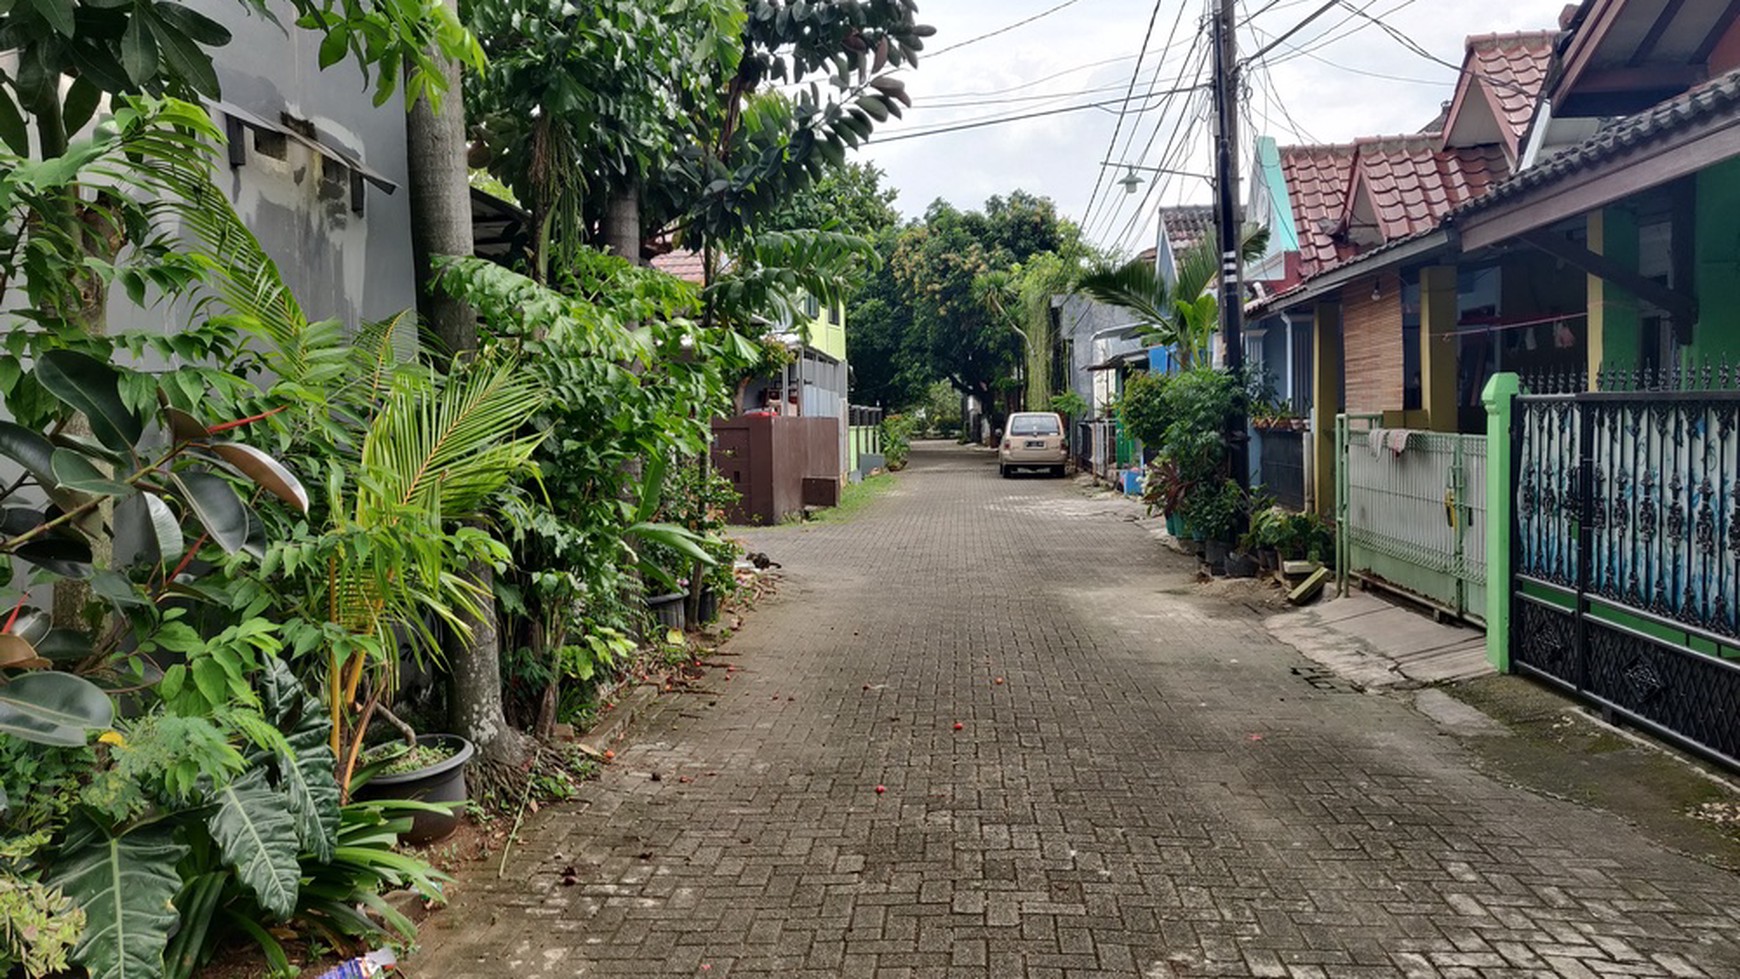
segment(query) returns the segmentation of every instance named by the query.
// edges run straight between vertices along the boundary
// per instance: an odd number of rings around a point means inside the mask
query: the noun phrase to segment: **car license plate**
[[[1036,449],[1040,449],[1045,447],[1046,443],[1042,440],[1029,440],[1025,442],[1025,448]]]

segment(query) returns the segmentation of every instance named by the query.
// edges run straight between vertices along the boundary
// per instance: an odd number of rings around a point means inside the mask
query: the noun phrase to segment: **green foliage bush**
[[[1170,420],[1166,396],[1168,375],[1146,372],[1133,374],[1125,383],[1124,391],[1118,402],[1118,414],[1127,432],[1146,446],[1158,448],[1164,444]]]
[[[1052,396],[1046,409],[1057,413],[1064,417],[1066,421],[1077,418],[1086,417],[1089,408],[1087,401],[1074,391],[1066,391]]]
[[[889,472],[898,471],[905,468],[909,460],[912,437],[917,427],[916,419],[904,414],[892,414],[885,417],[880,424],[882,436],[883,452]]]

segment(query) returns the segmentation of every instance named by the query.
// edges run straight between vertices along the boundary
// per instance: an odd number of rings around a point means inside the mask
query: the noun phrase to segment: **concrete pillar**
[[[1485,535],[1486,547],[1486,643],[1489,662],[1500,672],[1510,672],[1510,623],[1512,579],[1513,468],[1511,433],[1515,396],[1520,388],[1518,375],[1511,373],[1499,373],[1490,378],[1482,396],[1488,416],[1487,439]]]
[[[1638,302],[1631,293],[1595,275],[1588,275],[1587,369],[1591,391],[1598,387],[1598,375],[1604,364],[1608,369],[1629,370],[1639,366],[1641,350],[1641,329]],[[1636,269],[1640,247],[1635,215],[1625,209],[1609,207],[1591,212],[1586,219],[1589,250]]]
[[[1458,430],[1458,342],[1456,334],[1459,319],[1457,269],[1453,266],[1434,266],[1420,272],[1421,320],[1419,334],[1422,387],[1422,407],[1427,414],[1429,430],[1439,432],[1454,432]]]
[[[1314,310],[1312,441],[1311,452],[1315,511],[1325,516],[1334,517],[1337,505],[1336,478],[1336,420],[1342,402],[1343,386],[1343,351],[1340,306],[1333,302],[1318,304]]]

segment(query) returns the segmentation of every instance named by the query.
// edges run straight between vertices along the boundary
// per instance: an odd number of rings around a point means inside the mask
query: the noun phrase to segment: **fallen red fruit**
[[[603,756],[606,761],[612,761],[615,757],[615,751],[608,749],[604,751]]]
[[[960,722],[956,722],[953,726],[954,731],[960,731],[964,729],[964,724]]]
[[[875,788],[875,792],[880,795],[886,792],[886,786],[878,784]]]
[[[1005,682],[1005,678],[1001,677],[996,677],[994,681],[995,685],[1003,685]]]

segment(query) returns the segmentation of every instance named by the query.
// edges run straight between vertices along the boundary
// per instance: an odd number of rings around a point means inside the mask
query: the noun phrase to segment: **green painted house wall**
[[[844,363],[847,358],[845,309],[841,305],[835,308],[831,318],[828,309],[821,307],[816,315],[810,319],[807,326],[810,347]]]
[[[1696,185],[1695,288],[1699,318],[1688,353],[1694,362],[1727,360],[1730,364],[1740,362],[1740,158],[1717,164],[1698,173]]]

